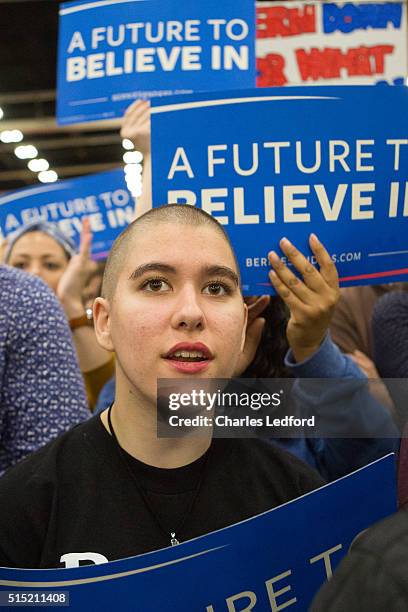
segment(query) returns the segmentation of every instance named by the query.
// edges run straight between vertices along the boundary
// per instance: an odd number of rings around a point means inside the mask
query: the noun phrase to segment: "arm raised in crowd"
[[[89,253],[92,240],[92,234],[88,219],[84,219],[81,234],[79,252],[71,258],[68,266],[58,284],[57,293],[66,315],[69,321],[83,316],[85,311],[82,296],[88,276],[96,265],[90,258]],[[84,325],[73,329],[73,336],[81,370],[84,374],[103,366],[112,359],[112,355],[98,345],[93,327]]]
[[[286,257],[301,274],[303,279],[299,278],[272,251],[269,257],[274,270],[269,275],[277,292],[288,307],[290,314],[287,327],[287,338],[289,347],[284,364],[289,374],[296,378],[293,389],[293,397],[303,416],[317,415],[332,437],[279,441],[280,445],[315,466],[326,479],[332,480],[350,472],[398,448],[399,432],[387,409],[371,395],[366,376],[350,357],[344,355],[332,341],[328,332],[332,314],[339,295],[337,271],[326,249],[313,235],[310,240],[310,246],[320,266],[320,270],[313,267],[299,250],[284,239],[280,245]],[[268,299],[260,298],[251,306],[253,317],[249,316],[246,343],[237,374],[241,374],[254,358],[264,325],[264,314]],[[308,379],[335,379],[327,383]],[[355,431],[355,439],[350,438]]]
[[[287,328],[287,337],[296,362],[304,361],[316,352],[325,338],[334,308],[339,298],[339,284],[337,270],[327,251],[316,236],[312,234],[309,241],[310,247],[320,267],[319,272],[296,247],[285,238],[280,241],[280,246],[284,254],[298,272],[302,274],[303,281],[299,278],[285,265],[274,251],[269,252],[269,259],[273,269],[269,274],[271,282],[279,296],[283,299],[290,310],[290,316]]]
[[[269,256],[273,269],[270,273],[270,279],[276,291],[288,308],[290,315],[286,329],[286,334],[291,356],[295,363],[305,361],[318,351],[328,333],[328,328],[333,310],[336,304],[339,294],[337,270],[326,250],[316,237],[312,236],[310,240],[310,244],[320,266],[320,272],[309,263],[305,256],[286,239],[281,240],[280,245],[285,255],[303,276],[303,281],[294,274],[281,260],[276,253],[272,251]],[[246,340],[243,353],[237,367],[236,375],[242,375],[254,358],[260,342],[265,322],[263,314],[270,301],[269,296],[262,296],[250,304],[248,310],[248,320]]]
[[[146,101],[138,100],[129,106],[125,113],[120,134],[123,139],[128,139],[132,141],[136,149],[140,151],[143,155],[142,195],[137,200],[136,208],[135,212],[137,217],[152,208],[152,184],[151,161],[151,135],[150,112],[150,103]]]

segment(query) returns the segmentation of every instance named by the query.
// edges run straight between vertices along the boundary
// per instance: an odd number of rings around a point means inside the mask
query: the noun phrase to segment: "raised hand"
[[[142,152],[143,155],[150,155],[151,144],[150,141],[151,130],[150,123],[150,103],[146,101],[137,100],[128,107],[124,115],[120,134],[123,139],[128,139],[132,141],[136,149]]]
[[[271,251],[268,256],[273,269],[269,274],[270,280],[277,293],[284,301],[290,309],[290,317],[287,328],[287,339],[297,362],[303,361],[317,351],[327,332],[333,312],[339,298],[339,283],[337,270],[328,252],[315,235],[311,234],[309,241],[310,247],[320,267],[319,272],[306,258],[288,239],[284,238],[280,241],[280,246],[284,254],[302,276],[303,280],[297,277],[281,260],[277,253]]]
[[[79,252],[71,258],[69,264],[59,282],[57,289],[57,295],[61,302],[66,314],[69,319],[82,315],[84,310],[82,295],[88,278],[91,273],[96,267],[96,263],[90,259],[90,250],[92,239],[92,232],[90,228],[89,219],[84,218],[81,232]]]

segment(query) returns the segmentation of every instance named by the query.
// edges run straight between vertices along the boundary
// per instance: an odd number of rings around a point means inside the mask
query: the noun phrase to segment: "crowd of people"
[[[235,254],[222,225],[197,207],[174,205],[151,208],[150,113],[147,102],[135,102],[125,114],[121,135],[132,140],[144,156],[143,195],[136,204],[135,219],[115,241],[104,267],[91,260],[92,233],[84,218],[79,248],[54,225],[43,222],[26,225],[7,241],[0,270],[0,395],[0,566],[26,568],[77,567],[79,551],[92,551],[90,562],[110,561],[166,547],[230,525],[285,503],[394,451],[399,459],[400,512],[364,535],[314,602],[312,610],[357,610],[371,610],[405,610],[408,604],[405,582],[397,575],[385,585],[392,564],[401,573],[401,546],[406,568],[408,556],[404,504],[408,502],[408,452],[402,435],[406,419],[404,380],[393,386],[391,379],[408,377],[408,293],[404,284],[340,289],[336,267],[319,237],[311,234],[309,244],[319,266],[314,268],[302,253],[283,236],[279,246],[292,266],[285,265],[273,250],[269,254],[271,283],[277,296],[243,297]],[[294,404],[299,415],[319,414],[337,434],[317,437],[251,439],[214,439],[210,436],[158,439],[156,431],[156,379],[193,377],[200,378],[291,378]],[[307,386],[308,379],[336,379],[324,394],[318,386]],[[366,583],[376,570],[383,580]],[[373,588],[365,606],[362,592]]]

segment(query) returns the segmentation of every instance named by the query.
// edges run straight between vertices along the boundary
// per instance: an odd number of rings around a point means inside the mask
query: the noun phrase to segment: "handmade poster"
[[[257,83],[258,87],[311,84],[327,85],[342,84],[403,84],[408,74],[407,59],[407,2],[310,2],[288,1],[284,2],[257,2],[257,39],[256,43]]]

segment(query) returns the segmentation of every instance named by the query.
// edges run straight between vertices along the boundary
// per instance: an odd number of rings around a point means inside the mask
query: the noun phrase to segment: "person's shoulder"
[[[362,535],[353,545],[353,549],[357,552],[364,552],[381,559],[382,563],[390,567],[397,563],[398,567],[403,570],[406,577],[408,570],[408,510],[403,509],[396,513],[376,524]]]
[[[259,439],[238,439],[230,440],[232,449],[232,453],[239,456],[240,466],[244,463],[259,474],[261,473],[279,475],[279,479],[286,480],[294,485],[293,486],[304,492],[318,488],[326,484],[317,471],[290,453],[267,440]]]
[[[322,478],[317,471],[293,454],[281,448],[269,441],[265,440],[258,440],[257,443],[259,446],[258,452],[273,456],[275,461],[279,463],[282,467],[288,471],[298,474],[300,478],[311,478],[322,485],[325,484]]]
[[[17,284],[23,282],[28,275],[16,268],[4,264],[0,264],[0,281],[4,283]]]
[[[0,281],[3,287],[8,285],[15,289],[24,290],[35,289],[44,294],[52,294],[51,291],[43,280],[37,276],[28,274],[25,272],[7,265],[2,264],[0,267]]]
[[[59,308],[56,296],[43,280],[38,277],[5,265],[0,265],[0,292],[2,296],[1,304],[3,312],[7,312],[10,317],[17,320],[22,316],[26,319],[29,313],[31,318],[39,318],[43,316],[43,311],[53,311]]]
[[[73,427],[68,431],[62,434],[9,469],[0,479],[0,506],[2,505],[1,498],[17,493],[19,497],[24,490],[29,496],[33,488],[46,487],[57,484],[60,477],[67,478],[71,473],[77,478],[81,475],[77,471],[82,464],[89,465],[98,460],[98,455],[102,448],[104,435],[99,415]]]
[[[406,576],[408,572],[408,511],[400,510],[399,512],[378,523],[360,535],[354,542],[349,553],[342,561],[330,581],[326,582],[317,594],[310,608],[310,612],[343,612],[343,610],[366,612],[381,612],[385,610],[402,611],[407,609],[408,591]]]
[[[240,453],[248,454],[254,457],[254,459],[263,461],[265,459],[270,459],[285,466],[289,469],[301,470],[313,472],[305,463],[292,454],[276,445],[268,440],[255,438],[234,440]]]

